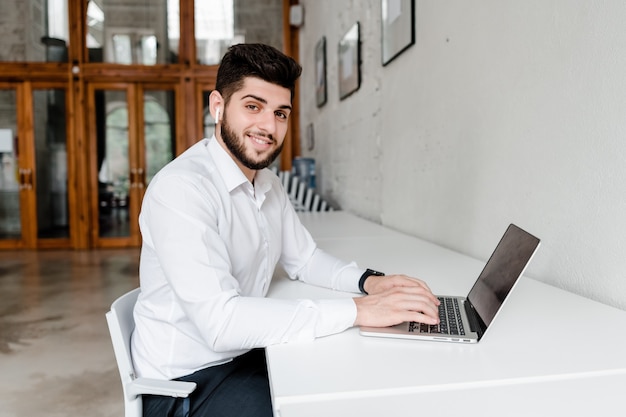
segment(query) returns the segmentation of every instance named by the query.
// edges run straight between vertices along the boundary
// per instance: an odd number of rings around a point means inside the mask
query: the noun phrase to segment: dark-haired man
[[[135,308],[136,327],[132,342],[133,361],[139,376],[190,381],[199,384],[188,400],[144,395],[144,416],[181,415],[188,411],[190,416],[272,416],[272,409],[263,346],[297,340],[310,340],[342,331],[354,325],[387,326],[410,320],[437,323],[437,300],[422,281],[401,275],[382,277],[373,275],[352,263],[341,261],[320,250],[300,222],[276,175],[266,169],[280,152],[287,130],[295,85],[302,69],[297,63],[274,48],[259,44],[242,44],[231,47],[220,64],[215,90],[210,95],[209,108],[216,121],[215,135],[194,145],[161,170],[152,180],[143,199],[140,223],[143,240],[140,268],[141,293]],[[275,267],[279,263],[293,279],[344,291],[358,292],[360,287],[368,296],[338,300],[281,300],[265,298]]]

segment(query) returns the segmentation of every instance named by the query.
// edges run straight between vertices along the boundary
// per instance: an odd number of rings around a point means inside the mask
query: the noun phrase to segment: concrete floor
[[[107,249],[90,251],[0,251],[0,417],[69,416],[118,417],[123,415],[122,390],[104,314],[114,299],[138,285],[139,249]]]

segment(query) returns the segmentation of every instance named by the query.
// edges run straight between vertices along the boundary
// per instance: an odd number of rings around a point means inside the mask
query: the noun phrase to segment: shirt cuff
[[[336,283],[334,289],[345,292],[349,292],[353,293],[362,294],[359,288],[359,280],[362,275],[365,271],[363,268],[357,266],[356,263],[352,262],[341,270],[337,278]]]
[[[319,310],[319,319],[316,325],[316,336],[321,337],[342,332],[349,328],[354,326],[357,314],[356,304],[352,298],[341,298],[343,299],[321,300],[316,300]]]

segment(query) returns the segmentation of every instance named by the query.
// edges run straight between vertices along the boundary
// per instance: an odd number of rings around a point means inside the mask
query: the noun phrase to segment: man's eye
[[[282,112],[275,112],[276,116],[282,119],[287,119],[288,117],[288,115]]]
[[[249,110],[258,110],[258,106],[254,105],[255,104],[250,104],[246,106]]]

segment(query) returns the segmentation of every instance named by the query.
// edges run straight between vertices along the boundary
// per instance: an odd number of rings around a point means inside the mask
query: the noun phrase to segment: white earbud
[[[218,124],[219,122],[220,108],[217,108],[216,110],[215,119],[215,123]]]

